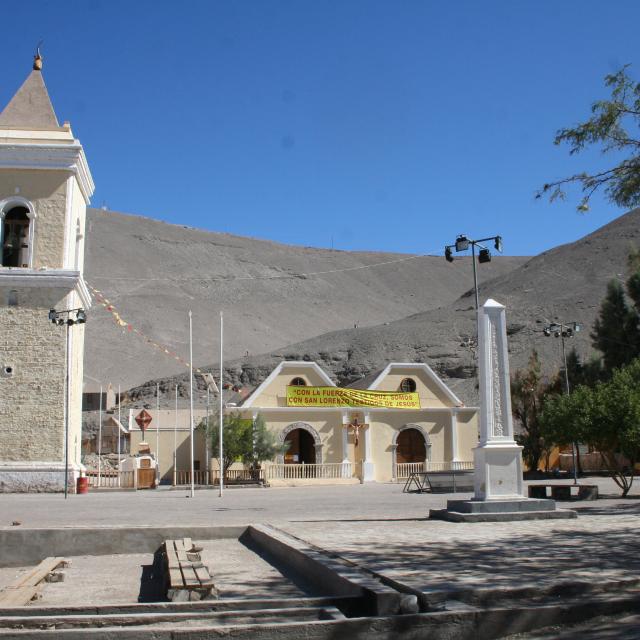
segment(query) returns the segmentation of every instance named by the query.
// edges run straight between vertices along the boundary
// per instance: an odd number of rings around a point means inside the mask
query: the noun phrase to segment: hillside
[[[545,320],[576,321],[583,324],[583,330],[567,343],[567,348],[576,347],[582,356],[588,358],[593,354],[589,335],[609,280],[616,277],[625,278],[627,256],[631,248],[640,246],[640,208],[632,211],[576,242],[560,246],[533,258],[516,268],[482,283],[480,289],[481,302],[491,297],[506,305],[512,371],[525,366],[532,349],[537,349],[547,371],[555,371],[562,364],[560,339],[543,337],[542,328]],[[247,358],[230,364],[226,372],[233,380],[249,386],[256,384],[283,358],[317,360],[341,383],[348,383],[391,361],[424,360],[440,373],[468,405],[477,401],[473,366],[474,353],[463,345],[465,339],[474,335],[473,295],[470,289],[458,299],[439,308],[420,312],[387,324],[335,331],[293,344],[264,356]],[[132,390],[132,398],[142,401],[148,396],[148,388]],[[168,387],[172,382],[166,381],[162,384]],[[481,274],[486,274],[483,264]]]
[[[225,357],[231,359],[265,353],[333,331],[374,326],[451,303],[470,287],[470,266],[464,259],[451,265],[439,256],[413,256],[375,252],[354,252],[307,248],[221,233],[213,233],[145,218],[91,208],[88,212],[85,276],[88,283],[104,295],[124,319],[156,342],[188,359],[188,309],[193,311],[194,339],[194,363],[198,366],[217,360],[219,351],[218,328],[220,309],[225,313]],[[120,384],[124,389],[153,378],[170,376],[184,372],[184,366],[145,343],[139,336],[117,326],[110,314],[97,304],[91,309],[86,329],[85,376],[87,381]],[[498,257],[483,269],[483,277],[503,275],[524,262],[524,258]],[[386,263],[370,269],[366,265]]]

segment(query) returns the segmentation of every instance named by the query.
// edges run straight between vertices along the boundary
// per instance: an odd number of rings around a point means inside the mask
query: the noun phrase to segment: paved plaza
[[[449,611],[458,602],[476,602],[479,606],[508,607],[515,592],[521,603],[546,605],[557,596],[576,594],[576,588],[606,595],[609,585],[616,593],[634,592],[640,568],[640,539],[636,533],[640,508],[640,483],[625,500],[609,478],[590,478],[582,481],[598,485],[602,498],[596,501],[560,503],[560,508],[576,508],[578,519],[485,523],[455,523],[428,519],[429,509],[444,507],[451,494],[403,493],[401,484],[376,484],[256,489],[229,488],[221,499],[216,490],[198,490],[192,499],[188,491],[165,488],[153,491],[108,491],[65,497],[53,494],[7,494],[0,496],[0,528],[9,530],[63,528],[77,529],[80,536],[84,527],[204,526],[218,527],[266,523],[325,553],[325,557],[337,556],[387,581],[423,594],[436,607],[446,600]],[[48,586],[41,605],[58,605],[68,600],[70,592],[78,602],[133,602],[145,588],[144,575],[151,570],[154,554],[133,548],[123,548],[120,555],[74,557],[66,582]],[[258,555],[249,552],[236,538],[204,542],[204,560],[216,568],[217,582],[224,597],[263,596],[293,597],[303,594]],[[598,623],[604,637],[628,627],[632,634],[637,618],[615,613]],[[591,627],[567,626],[548,635],[544,629],[521,638],[576,637]],[[19,568],[0,568],[0,584],[14,579]],[[86,574],[101,577],[87,583]]]

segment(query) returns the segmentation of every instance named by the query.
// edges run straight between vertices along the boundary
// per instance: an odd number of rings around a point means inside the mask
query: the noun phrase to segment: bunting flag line
[[[136,335],[152,347],[179,362],[187,368],[191,366],[189,362],[173,351],[166,346],[159,343],[148,336],[132,324],[124,320],[110,301],[106,298],[104,294],[87,283],[87,286],[97,303],[103,307],[108,312],[109,312],[118,326]],[[201,369],[194,367],[193,371],[200,374],[204,373]]]

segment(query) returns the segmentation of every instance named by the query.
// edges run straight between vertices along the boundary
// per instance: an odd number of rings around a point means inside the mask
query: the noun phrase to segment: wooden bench
[[[61,557],[47,557],[36,566],[17,578],[17,579],[0,592],[0,608],[24,606],[34,599],[38,597],[44,585],[44,581],[62,581],[64,577],[64,573],[55,573],[56,568],[69,566],[70,562],[66,559]]]
[[[530,484],[528,487],[528,494],[529,498],[546,499],[549,497],[547,489],[551,493],[550,497],[557,501],[584,500],[597,500],[599,496],[597,485],[587,485],[581,484],[577,485],[565,484]]]
[[[208,599],[217,597],[217,590],[207,567],[202,563],[200,554],[201,548],[195,546],[190,538],[185,538],[176,540],[165,540],[164,545],[167,592],[167,597],[172,601],[191,601]]]

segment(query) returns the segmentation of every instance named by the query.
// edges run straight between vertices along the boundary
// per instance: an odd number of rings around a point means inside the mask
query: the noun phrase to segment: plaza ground
[[[640,537],[636,534],[640,506],[640,482],[624,500],[614,482],[606,478],[584,478],[580,482],[598,485],[601,497],[598,501],[557,503],[560,508],[576,509],[579,518],[567,520],[484,523],[454,523],[428,520],[429,508],[443,508],[452,494],[402,493],[402,484],[376,484],[282,488],[227,489],[221,498],[216,490],[197,490],[193,498],[184,490],[101,492],[65,497],[57,494],[6,494],[0,496],[0,529],[76,528],[80,537],[84,527],[198,526],[218,527],[266,523],[314,547],[434,599],[486,599],[499,607],[503,593],[522,590],[533,603],[538,594],[571,593],[576,587],[606,591],[608,585],[628,585],[633,592],[640,570]],[[86,602],[136,602],[144,575],[153,562],[153,555],[125,547],[114,556],[75,557],[65,583],[48,585],[42,605],[62,603],[71,588]],[[224,597],[240,597],[244,593],[295,596],[298,592],[271,567],[235,541],[205,542],[205,561],[213,568]],[[87,585],[83,568],[87,562],[102,563],[102,581]],[[0,569],[0,587],[11,580],[16,570]],[[603,633],[616,617],[602,620]],[[130,572],[132,580],[126,581],[121,577]],[[553,636],[530,634],[526,638]],[[114,581],[103,580],[111,572]],[[471,494],[456,494],[457,499]]]

